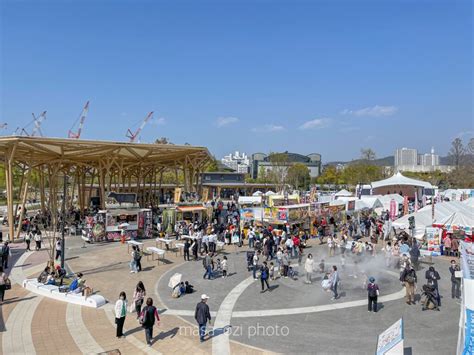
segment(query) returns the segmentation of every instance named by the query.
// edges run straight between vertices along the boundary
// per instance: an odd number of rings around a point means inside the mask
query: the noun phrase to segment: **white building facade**
[[[250,164],[250,160],[248,157],[245,153],[241,153],[238,151],[235,152],[225,156],[221,159],[222,164],[223,164],[236,172],[241,173],[245,173],[245,174],[249,173]]]

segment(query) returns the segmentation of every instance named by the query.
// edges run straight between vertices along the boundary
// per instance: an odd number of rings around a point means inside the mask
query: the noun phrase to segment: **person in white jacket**
[[[314,261],[312,255],[313,254],[308,254],[305,264],[306,279],[305,283],[310,284],[312,283],[311,279],[314,266]]]
[[[116,301],[115,306],[115,322],[117,326],[117,330],[116,334],[117,338],[124,338],[123,331],[123,326],[124,324],[127,311],[127,303],[126,296],[125,292],[122,291],[119,296],[119,300]]]

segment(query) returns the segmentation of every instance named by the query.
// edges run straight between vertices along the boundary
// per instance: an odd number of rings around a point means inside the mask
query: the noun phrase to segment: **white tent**
[[[448,216],[436,221],[436,225],[442,226],[448,230],[459,229],[464,229],[470,231],[474,226],[474,214],[472,213],[469,214],[463,211],[457,211]]]
[[[361,201],[363,201],[366,206],[368,206],[369,209],[374,209],[376,208],[383,207],[383,205],[379,199],[379,197],[374,195],[362,195],[361,197]],[[357,201],[356,203],[356,209],[357,207]]]
[[[263,193],[261,191],[257,191],[253,193],[252,196],[261,196]]]
[[[269,196],[276,195],[276,193],[270,190],[266,192],[265,195],[265,196]]]
[[[262,200],[262,197],[260,196],[239,196],[238,200],[238,204],[241,205],[253,205],[257,204],[257,205],[261,204]]]
[[[474,197],[471,197],[467,199],[462,202],[464,204],[470,207],[473,207],[474,209]]]
[[[392,222],[392,226],[396,228],[406,229],[409,225],[408,217],[415,216],[415,221],[416,231],[420,230],[424,231],[425,228],[433,224],[432,215],[432,206],[430,205],[422,208],[416,212],[404,216]],[[452,201],[448,202],[443,202],[435,204],[435,214],[434,223],[441,221],[454,213],[459,211],[463,212],[468,215],[474,216],[474,208],[468,206],[458,201]]]
[[[432,188],[432,185],[428,182],[426,182],[406,177],[399,172],[398,172],[391,177],[383,180],[372,182],[371,186],[373,189],[381,187],[392,186],[413,186],[427,188]]]
[[[354,195],[350,192],[344,189],[343,189],[339,191],[335,194],[336,199],[338,197],[350,197]]]

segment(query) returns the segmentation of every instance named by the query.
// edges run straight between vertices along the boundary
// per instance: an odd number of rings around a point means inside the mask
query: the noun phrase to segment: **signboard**
[[[427,227],[425,231],[426,232],[427,242],[427,250],[430,254],[432,256],[437,256],[441,255],[440,248],[440,240],[439,229],[437,228],[431,227]]]
[[[152,210],[147,210],[143,212],[144,225],[143,226],[143,237],[145,238],[149,238],[153,237],[153,227]]]
[[[403,344],[404,337],[403,326],[403,319],[401,318],[386,330],[378,336],[376,355],[393,355],[398,354],[403,355],[404,351]]]
[[[391,199],[390,204],[390,209],[389,213],[390,217],[390,220],[395,220],[398,211],[397,210],[397,202],[393,199]]]
[[[256,220],[259,221],[261,220],[262,210],[259,206],[258,208],[244,208],[240,209],[240,213],[241,221],[245,222],[254,221]]]
[[[468,309],[466,309],[465,331],[465,337],[463,355],[469,355],[474,353],[474,310]]]
[[[265,208],[264,211],[264,219],[269,223],[281,224],[283,222],[287,222],[288,218],[288,210],[285,208],[277,208],[273,207],[275,208]]]
[[[460,324],[461,337],[464,336],[464,340],[461,344],[462,349],[457,349],[462,351],[463,355],[474,354],[474,243],[461,242],[461,268],[463,275],[462,297],[463,301],[462,318]],[[461,351],[457,352],[461,354]]]
[[[181,198],[182,189],[178,187],[176,189],[175,187],[174,194],[174,203],[179,203]]]
[[[409,197],[405,196],[404,197],[403,207],[404,215],[408,214],[409,211],[408,206],[408,198]]]
[[[347,208],[348,211],[353,211],[355,210],[355,206],[356,202],[355,200],[353,201],[348,201]]]

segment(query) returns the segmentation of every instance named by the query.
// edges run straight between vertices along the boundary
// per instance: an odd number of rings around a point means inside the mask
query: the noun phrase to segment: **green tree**
[[[361,159],[369,161],[377,159],[376,158],[376,153],[370,148],[361,148],[360,153],[361,151]]]
[[[296,189],[300,189],[300,187],[305,190],[307,190],[309,185],[310,179],[310,174],[309,170],[306,165],[300,163],[296,163],[291,166],[288,169],[287,175],[287,179],[288,183],[292,185]]]
[[[279,191],[281,191],[284,189],[287,179],[288,170],[290,166],[287,153],[269,153],[268,159],[271,164],[271,170],[267,172],[270,182],[274,183]]]
[[[317,180],[319,184],[337,184],[340,178],[339,173],[336,168],[335,166],[327,166],[323,171],[323,173],[319,176]]]
[[[465,155],[466,151],[461,139],[459,138],[455,138],[452,143],[451,148],[448,154],[451,159],[451,163],[457,168],[463,163],[463,159]]]

